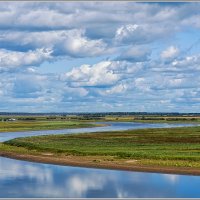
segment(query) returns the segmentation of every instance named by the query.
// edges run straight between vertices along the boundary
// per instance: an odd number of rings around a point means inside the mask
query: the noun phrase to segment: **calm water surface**
[[[0,198],[9,198],[16,197],[20,198],[47,197],[68,197],[72,198],[75,197],[79,198],[84,197],[124,197],[153,197],[151,198],[160,197],[189,198],[196,197],[200,197],[200,176],[175,175],[151,173],[134,172],[111,170],[106,170],[85,168],[62,166],[21,161],[0,157]],[[157,128],[166,127],[183,126],[182,124],[153,124],[131,123],[109,123],[111,126],[86,129],[77,129],[53,131],[43,131],[27,133],[28,132],[14,133],[0,133],[0,140],[3,141],[20,136],[51,134],[87,132],[117,130],[123,130],[141,128],[147,128],[152,127]],[[190,126],[188,124],[184,126]]]
[[[121,171],[71,167],[60,166],[45,164],[41,164],[15,160],[4,158],[0,158],[0,197],[17,197],[21,198],[36,197],[86,197],[150,197],[159,197],[200,197],[200,178],[196,176],[170,175],[166,174],[146,173]]]

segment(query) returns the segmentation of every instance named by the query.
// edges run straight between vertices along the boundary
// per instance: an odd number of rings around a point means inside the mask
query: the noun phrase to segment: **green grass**
[[[198,123],[200,122],[200,118],[186,117],[163,117],[157,116],[159,117],[154,117],[146,116],[143,120],[142,118],[140,119],[137,117],[132,116],[126,117],[118,117],[110,116],[105,118],[101,120],[104,121],[112,121],[116,122],[118,121],[129,122],[133,122],[150,123],[191,123],[193,124]]]
[[[61,135],[38,136],[34,137],[20,138],[11,140],[4,143],[5,146],[25,148],[27,150],[34,150],[40,152],[51,152],[59,154],[89,156],[112,156],[116,159],[134,159],[139,160],[139,164],[151,165],[174,166],[200,167],[200,127],[184,127],[182,128],[169,128],[132,130],[117,132],[91,133],[83,134]],[[5,147],[0,146],[0,151],[4,149]]]
[[[98,126],[96,125],[83,122],[75,121],[55,121],[51,120],[47,121],[41,121],[35,120],[37,121],[24,121],[6,122],[0,122],[0,132],[8,132],[19,131],[23,131],[42,130],[57,129],[72,128],[76,128],[91,127]]]
[[[6,120],[4,119],[14,118],[18,120],[14,121],[0,121],[0,132],[26,131],[39,130],[43,130],[71,128],[81,128],[86,127],[101,126],[89,123],[98,121],[103,123],[105,121],[113,121],[117,122],[121,121],[128,122],[132,122],[153,123],[198,123],[200,122],[200,118],[196,118],[195,120],[191,120],[194,118],[186,117],[183,118],[179,117],[170,117],[165,119],[165,118],[159,116],[155,117],[152,121],[152,116],[146,116],[145,119],[138,119],[133,116],[118,116],[120,117],[111,116],[103,117],[100,119],[90,118],[92,119],[86,120],[83,116],[83,118],[78,117],[80,116],[74,116],[72,120],[70,117],[54,116],[33,116],[29,115],[31,116],[2,116],[1,115],[0,120]],[[30,120],[30,119],[34,119],[35,120]]]

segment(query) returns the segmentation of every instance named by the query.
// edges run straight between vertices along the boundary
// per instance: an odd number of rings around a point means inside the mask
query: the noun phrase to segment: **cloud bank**
[[[118,2],[2,2],[0,10],[0,95],[1,111],[48,112],[73,112],[126,111],[175,112],[198,112],[200,101],[200,48],[199,44],[200,26],[200,16],[199,12],[200,3],[150,3]]]

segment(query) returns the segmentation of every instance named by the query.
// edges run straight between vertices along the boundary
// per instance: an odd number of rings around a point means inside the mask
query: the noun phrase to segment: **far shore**
[[[200,175],[200,168],[180,167],[156,166],[138,165],[136,160],[134,165],[134,160],[120,161],[119,160],[115,162],[105,161],[98,161],[102,158],[87,156],[89,157],[83,156],[54,156],[53,157],[51,153],[45,153],[42,155],[16,154],[18,153],[8,152],[0,152],[0,156],[3,157],[20,160],[34,162],[48,164],[52,164],[66,166],[84,167],[89,168],[93,168],[106,169],[117,170],[132,171],[139,172],[160,173],[168,174],[187,175]]]
[[[35,121],[27,122],[21,121],[18,121],[14,122],[0,122],[0,133],[15,132],[22,132],[37,131],[56,130],[69,129],[88,128],[92,128],[97,127],[108,126],[107,124],[99,123],[98,124],[89,122],[73,121]]]

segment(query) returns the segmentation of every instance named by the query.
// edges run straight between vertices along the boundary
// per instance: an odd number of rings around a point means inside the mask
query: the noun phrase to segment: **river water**
[[[123,198],[128,197],[135,198],[139,197],[160,198],[187,198],[200,197],[200,176],[177,175],[153,173],[135,172],[112,170],[95,169],[54,165],[50,164],[45,164],[22,161],[0,157],[0,198],[64,198],[85,198],[83,197],[92,198],[98,198],[102,197],[107,198]],[[17,133],[0,133],[0,141],[5,141],[12,138],[28,136],[49,134],[72,133],[86,132],[107,131],[122,130],[144,128],[159,128],[166,127],[189,126],[192,124],[169,124],[165,123],[161,124],[155,124],[124,122],[107,122],[111,126],[88,128],[45,131],[19,132]]]
[[[127,122],[95,122],[98,124],[105,124],[109,126],[86,128],[69,129],[53,130],[43,130],[39,131],[15,132],[0,132],[0,142],[3,142],[12,139],[21,137],[36,136],[41,135],[60,134],[84,133],[85,132],[89,133],[90,132],[99,132],[123,130],[134,129],[153,128],[163,128],[178,127],[189,126],[193,126],[193,124],[181,124],[175,123],[177,124],[159,123],[145,123]]]

